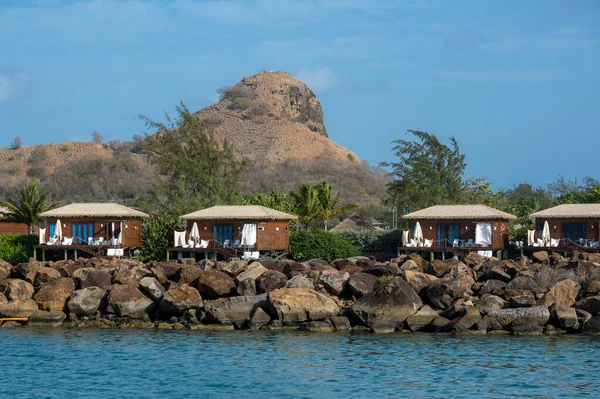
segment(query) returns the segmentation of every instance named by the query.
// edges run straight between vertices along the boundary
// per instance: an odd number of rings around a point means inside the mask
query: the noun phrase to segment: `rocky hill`
[[[342,190],[346,201],[364,203],[378,201],[384,196],[386,179],[374,175],[355,153],[329,139],[325,128],[323,110],[314,93],[301,81],[284,72],[263,72],[245,78],[234,86],[218,89],[221,98],[219,102],[196,113],[214,133],[218,139],[229,141],[248,162],[248,169],[244,179],[249,192],[260,192],[274,189],[285,192],[296,189],[301,182],[313,184],[323,181],[330,183],[337,190]],[[4,189],[17,185],[30,178],[41,178],[51,186],[69,187],[69,190],[52,190],[57,197],[78,195],[77,200],[103,200],[106,195],[112,200],[119,200],[121,193],[127,191],[128,202],[148,186],[150,171],[148,167],[131,167],[131,161],[139,165],[145,162],[142,156],[132,152],[136,145],[132,143],[117,143],[97,144],[89,142],[66,142],[13,149],[0,148],[0,198]],[[82,193],[90,194],[90,190],[80,188],[89,184],[95,185],[94,198],[81,197]],[[122,172],[123,157],[128,158],[127,172]],[[118,184],[130,186],[128,190],[119,190]],[[113,190],[106,194],[107,186]]]

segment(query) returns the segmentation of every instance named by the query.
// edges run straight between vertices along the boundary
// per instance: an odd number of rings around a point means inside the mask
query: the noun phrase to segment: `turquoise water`
[[[407,397],[518,398],[553,398],[600,397],[600,336],[552,336],[534,337],[404,334],[382,335],[340,333],[240,332],[212,332],[184,331],[0,328],[0,398],[162,398],[197,397],[220,398],[360,398]]]

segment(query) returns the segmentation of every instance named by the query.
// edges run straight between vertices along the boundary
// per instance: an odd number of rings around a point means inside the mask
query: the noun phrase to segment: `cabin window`
[[[578,240],[585,239],[585,223],[563,223],[563,229],[565,242],[568,246],[568,244],[576,244]]]
[[[456,224],[457,225],[438,225],[438,245],[444,245],[445,242],[448,245],[452,245],[455,240],[460,240],[460,225]]]
[[[233,244],[233,225],[213,225],[213,238],[216,246],[227,246]]]
[[[87,244],[89,238],[94,238],[94,223],[72,223],[72,235],[74,244]]]

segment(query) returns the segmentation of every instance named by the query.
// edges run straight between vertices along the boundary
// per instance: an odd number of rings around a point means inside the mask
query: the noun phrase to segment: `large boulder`
[[[431,285],[427,289],[427,295],[431,303],[437,308],[444,309],[450,306],[455,299],[460,298],[466,298],[473,294],[472,287],[475,283],[474,279],[469,274],[461,274],[455,277],[441,279]]]
[[[591,296],[580,300],[575,303],[574,306],[576,309],[580,309],[584,310],[588,312],[593,316],[599,315],[600,311],[600,294],[595,296]]]
[[[498,296],[494,295],[484,295],[481,299],[476,305],[480,312],[486,314],[492,311],[496,311],[508,307],[508,302]]]
[[[276,318],[282,322],[301,322],[325,319],[329,317],[335,316],[339,313],[340,309],[337,303],[332,299],[313,290],[300,288],[282,288],[273,291],[268,294],[269,309],[272,316],[276,316]]]
[[[179,270],[178,277],[177,275],[176,281],[180,283],[180,284],[184,284],[193,285],[203,272],[201,268],[197,266],[184,264]]]
[[[378,277],[387,276],[395,276],[400,274],[400,269],[395,266],[383,264],[375,265],[363,268],[363,272],[374,275]]]
[[[499,280],[504,282],[507,283],[511,281],[511,276],[499,267],[496,267],[492,269],[487,271],[486,275],[487,275],[488,279]]]
[[[528,307],[532,306],[536,304],[535,296],[530,290],[506,289],[504,296],[507,301],[510,301],[512,307]]]
[[[41,267],[36,275],[35,280],[35,286],[39,286],[50,281],[55,280],[63,276],[61,274],[58,270],[48,267]]]
[[[0,293],[0,304],[5,303],[9,302],[8,301],[8,300],[4,294],[2,293]]]
[[[302,288],[313,289],[315,288],[313,282],[307,278],[301,275],[297,275],[289,279],[286,283],[285,288]]]
[[[427,271],[428,274],[438,277],[442,277],[448,273],[452,267],[452,265],[441,260],[433,260],[429,265]]]
[[[236,287],[233,279],[226,273],[215,270],[204,270],[198,275],[196,283],[197,288],[203,299],[215,299],[221,297],[230,295],[234,293]]]
[[[548,307],[542,306],[532,306],[534,307],[520,308],[515,308],[503,309],[495,311],[490,311],[487,316],[494,319],[504,327],[525,324],[535,324],[543,326],[549,321],[550,315]]]
[[[482,320],[482,316],[477,308],[473,306],[465,306],[463,311],[459,312],[456,317],[452,320],[446,325],[446,329],[450,331],[459,333],[467,330],[477,323]]]
[[[534,261],[542,263],[547,261],[549,259],[549,255],[547,251],[538,251],[531,254]]]
[[[14,278],[25,280],[31,284],[34,284],[37,273],[41,268],[42,264],[35,261],[32,261],[28,263],[21,263],[17,265],[13,268],[10,275]]]
[[[167,280],[174,280],[174,281],[179,279],[179,274],[180,270],[184,265],[174,262],[154,262],[153,267],[157,268],[161,268]]]
[[[31,299],[34,293],[34,289],[33,285],[26,281],[19,279],[5,279],[0,285],[0,290],[3,290],[5,295],[10,301],[17,300],[24,300]]]
[[[131,269],[125,269],[118,270],[115,274],[114,278],[114,282],[123,285],[127,284],[134,285],[138,285],[142,278],[152,276],[152,272],[150,270],[143,267],[135,267]]]
[[[290,279],[297,275],[301,275],[307,278],[311,271],[311,267],[305,264],[296,262],[292,262],[285,265],[284,270],[284,274]]]
[[[438,313],[433,309],[427,305],[424,305],[418,312],[414,314],[407,317],[405,323],[408,329],[413,332],[418,331],[422,329],[431,323],[434,319],[438,317]]]
[[[256,281],[257,294],[261,294],[270,292],[276,289],[285,287],[288,280],[287,276],[283,273],[274,269],[270,269],[261,275]]]
[[[160,264],[151,264],[150,267],[150,271],[151,271],[153,275],[160,284],[165,284],[168,280],[164,269],[162,265]]]
[[[506,282],[499,280],[492,279],[488,279],[479,290],[480,295],[488,294],[499,295],[503,295],[507,284]]]
[[[165,292],[163,297],[159,305],[159,312],[164,316],[177,316],[182,315],[185,310],[198,308],[202,307],[203,303],[201,295],[195,288],[185,285],[173,289]]]
[[[38,310],[29,317],[28,324],[43,324],[50,323],[54,324],[61,323],[65,320],[67,316],[64,312],[60,311],[50,311]]]
[[[37,303],[40,310],[59,311],[66,311],[67,309],[66,304],[68,299],[75,292],[75,285],[72,279],[70,278],[61,277],[61,278],[48,282],[42,285],[34,297],[35,302]]]
[[[114,285],[111,289],[108,296],[106,309],[108,313],[113,313],[120,317],[128,317],[134,319],[147,319],[149,314],[153,309],[154,302],[143,294],[136,286],[128,285]]]
[[[11,269],[3,267],[0,267],[0,282],[2,282],[4,280],[9,278],[11,273],[10,272]]]
[[[409,285],[420,295],[425,292],[423,291],[436,282],[438,278],[432,275],[416,271],[406,271],[404,274],[404,278]]]
[[[253,296],[257,295],[257,293],[256,280],[249,278],[245,279],[245,280],[238,282],[236,290],[239,296]]]
[[[348,280],[350,276],[348,273],[335,270],[328,270],[321,272],[318,278],[317,283],[322,285],[329,294],[337,296],[341,296],[344,292],[346,288]]]
[[[581,286],[574,281],[567,279],[554,284],[546,294],[538,301],[538,305],[549,306],[555,304],[559,304],[571,307],[576,302]]]
[[[580,327],[577,315],[575,308],[570,307],[566,305],[561,304],[557,304],[551,307],[551,314],[553,319],[557,322],[560,327],[570,329],[577,329]]]
[[[384,320],[399,323],[403,322],[409,316],[417,312],[422,305],[422,301],[414,289],[405,281],[401,277],[397,276],[371,293],[359,299],[351,306],[350,311],[353,316],[365,325],[371,326],[375,320]]]
[[[217,266],[217,270],[221,271],[229,275],[230,277],[234,278],[245,269],[248,265],[246,261],[240,260],[234,260],[236,261],[231,261]]]
[[[379,285],[379,280],[380,278],[372,274],[364,273],[356,273],[349,278],[347,283],[351,293],[356,298],[360,298],[374,291]]]
[[[5,318],[18,318],[29,317],[39,309],[35,301],[31,299],[25,300],[17,300],[6,303],[0,303],[0,317]]]
[[[258,262],[254,262],[248,266],[245,270],[236,276],[235,281],[237,283],[246,279],[250,278],[255,280],[259,278],[261,275],[269,270]]]
[[[256,261],[268,269],[271,270],[277,271],[285,274],[285,267],[288,262],[288,261],[283,260],[279,260],[272,258],[267,257],[263,257]],[[252,262],[255,263],[257,262]]]
[[[204,307],[208,321],[212,323],[223,324],[231,322],[239,327],[241,327],[251,319],[254,311],[258,308],[267,309],[267,293],[262,295],[238,297],[222,298],[204,301]]]
[[[74,314],[79,317],[86,316],[91,316],[96,314],[100,308],[102,303],[106,296],[106,291],[99,287],[88,287],[76,291],[72,294],[67,304],[69,312]]]
[[[90,287],[99,287],[106,290],[110,288],[112,284],[112,278],[111,274],[104,270],[91,268],[81,268],[73,272],[73,279],[75,282],[78,289]]]
[[[142,291],[147,294],[150,298],[156,302],[159,302],[163,297],[165,289],[161,283],[154,277],[143,277],[139,282],[139,286]]]

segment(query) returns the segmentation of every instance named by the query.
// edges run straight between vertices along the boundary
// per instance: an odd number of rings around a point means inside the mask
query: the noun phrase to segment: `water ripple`
[[[0,346],[2,353],[0,364],[0,398],[129,398],[196,397],[204,395],[214,398],[276,397],[281,398],[401,397],[524,398],[568,398],[597,396],[600,385],[598,378],[600,338],[591,336],[558,336],[528,337],[425,334],[394,334],[390,335],[268,332],[202,332],[196,331],[20,329],[0,329]]]

